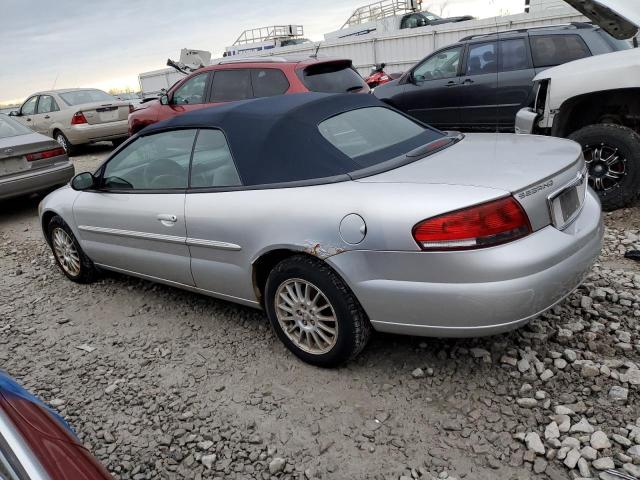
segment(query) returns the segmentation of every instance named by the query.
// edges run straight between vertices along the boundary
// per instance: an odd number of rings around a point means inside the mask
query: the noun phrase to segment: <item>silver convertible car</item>
[[[65,275],[76,282],[91,282],[100,269],[114,270],[265,310],[276,333],[290,350],[305,361],[322,366],[334,366],[360,353],[373,330],[405,334],[445,337],[466,337],[493,334],[517,328],[563,299],[578,286],[600,252],[603,231],[600,204],[587,185],[584,160],[579,145],[570,141],[532,136],[480,134],[464,136],[437,131],[402,114],[369,95],[334,95],[309,93],[245,101],[192,112],[146,128],[114,152],[95,173],[81,173],[66,187],[49,194],[39,206],[44,235]]]

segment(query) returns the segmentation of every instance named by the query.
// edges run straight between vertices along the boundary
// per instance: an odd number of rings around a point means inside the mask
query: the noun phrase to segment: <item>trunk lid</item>
[[[34,132],[34,133],[0,139],[0,177],[5,177],[13,175],[20,174],[46,167],[67,159],[67,154],[38,160],[28,161],[26,157],[27,154],[40,152],[48,150],[52,150],[61,147],[57,142],[43,135]]]
[[[127,120],[129,112],[129,102],[125,101],[115,101],[113,102],[99,102],[87,104],[84,104],[76,106],[78,112],[83,112],[88,124],[100,124],[118,121]]]
[[[606,31],[615,38],[621,40],[626,40],[635,37],[638,33],[638,27],[640,24],[640,8],[638,8],[638,0],[564,0],[570,5]]]
[[[581,148],[577,143],[562,139],[521,135],[493,134],[468,134],[462,141],[442,151],[390,171],[356,180],[365,183],[398,183],[456,185],[490,188],[513,195],[526,211],[534,230],[547,226],[551,221],[548,199],[558,194],[585,169]]]

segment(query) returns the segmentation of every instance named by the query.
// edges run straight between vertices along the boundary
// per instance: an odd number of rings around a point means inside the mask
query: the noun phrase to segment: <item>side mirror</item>
[[[9,114],[9,116],[20,116],[20,112],[18,111],[11,111]]]
[[[71,181],[71,186],[74,190],[78,191],[82,191],[90,189],[96,186],[96,179],[92,173],[88,172],[84,172],[75,176]]]
[[[163,105],[169,105],[169,99],[168,95],[164,94],[160,96],[160,103]]]
[[[417,85],[421,82],[424,81],[424,76],[420,75],[415,75],[412,73],[410,73],[407,78],[407,82],[412,84]]]

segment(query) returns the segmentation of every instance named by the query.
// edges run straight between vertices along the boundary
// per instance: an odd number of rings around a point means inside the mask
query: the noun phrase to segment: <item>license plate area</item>
[[[0,159],[0,176],[18,173],[25,171],[29,169],[29,164],[24,157],[17,157],[19,158]]]
[[[566,229],[576,218],[581,212],[585,200],[588,182],[587,172],[585,171],[578,174],[576,178],[559,190],[553,193],[548,199],[549,208],[553,225],[560,230]]]

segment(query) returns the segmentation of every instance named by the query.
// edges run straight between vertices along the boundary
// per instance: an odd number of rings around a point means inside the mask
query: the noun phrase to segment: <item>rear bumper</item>
[[[563,231],[548,226],[523,239],[504,245],[481,250],[461,252],[390,252],[350,251],[326,259],[345,279],[361,303],[376,330],[401,334],[444,337],[471,337],[497,334],[517,328],[562,300],[577,287],[588,272],[600,252],[603,234],[600,204],[594,193],[589,190],[582,213],[570,227]]]
[[[43,169],[25,173],[5,179],[0,178],[0,199],[4,199],[32,193],[40,191],[56,186],[66,184],[74,175],[75,170],[73,165],[69,160]]]
[[[73,145],[77,145],[101,141],[122,139],[128,136],[128,120],[119,121],[93,125],[87,124],[74,125],[63,132],[68,139]]]
[[[515,129],[515,133],[520,134],[530,134],[534,133],[536,123],[540,116],[540,114],[531,108],[523,108],[517,113],[516,118]]]

